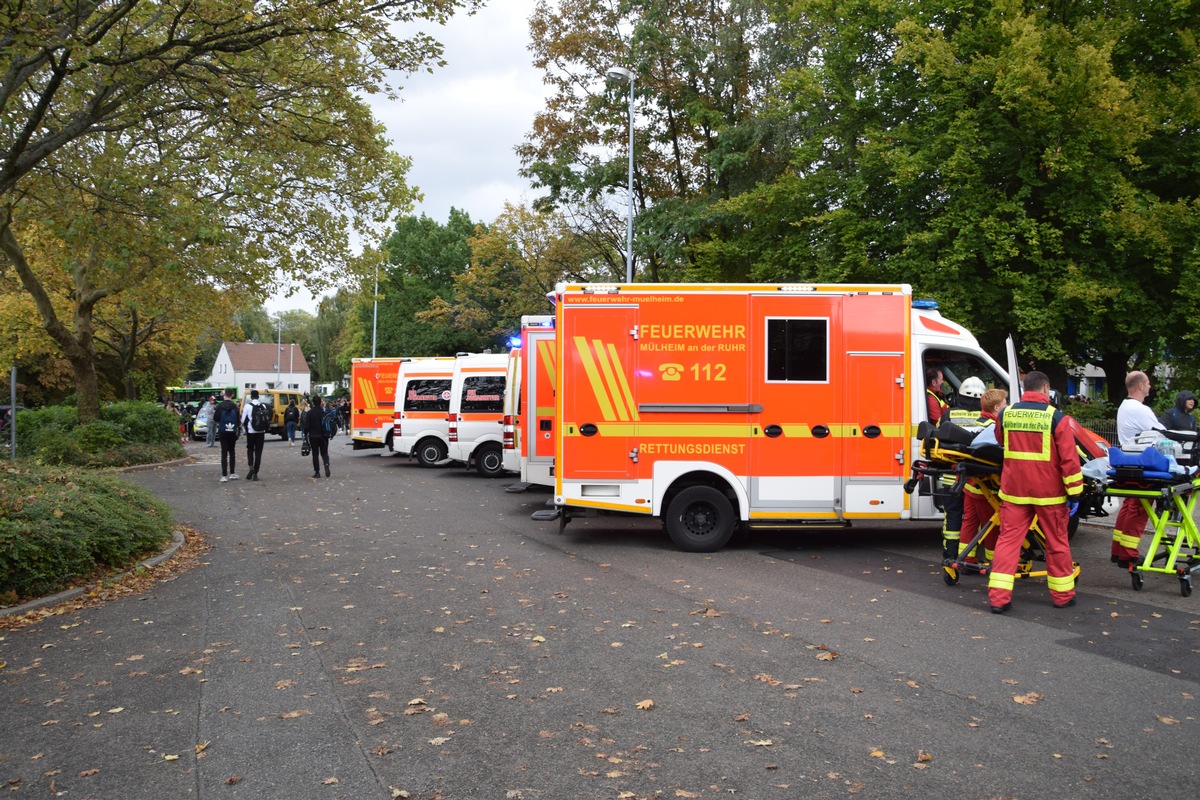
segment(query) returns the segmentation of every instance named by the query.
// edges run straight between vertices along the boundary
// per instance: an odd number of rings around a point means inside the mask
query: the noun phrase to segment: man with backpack
[[[236,472],[236,442],[238,437],[239,421],[239,413],[237,405],[233,400],[234,391],[227,388],[224,392],[224,399],[217,407],[214,413],[214,418],[221,447],[221,456],[222,474],[219,482],[226,482],[231,479],[238,479]]]
[[[242,422],[247,434],[247,454],[249,471],[246,479],[257,482],[265,436],[270,424],[271,411],[259,398],[258,390],[252,390],[250,397],[242,412]]]
[[[301,430],[309,443],[314,471],[312,477],[320,478],[319,468],[323,462],[325,478],[330,478],[330,465],[328,451],[328,440],[337,433],[336,410],[332,408],[325,408],[319,395],[314,393],[311,406],[301,417]]]

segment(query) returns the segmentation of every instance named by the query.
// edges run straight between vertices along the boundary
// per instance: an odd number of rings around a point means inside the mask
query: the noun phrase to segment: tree
[[[695,241],[720,234],[722,220],[709,215],[711,203],[774,177],[786,164],[785,140],[777,129],[787,118],[754,115],[787,55],[779,45],[778,25],[767,13],[776,4],[750,0],[651,0],[645,3],[612,5],[591,0],[566,0],[556,4],[540,3],[531,20],[535,65],[546,71],[545,80],[554,90],[545,110],[535,119],[533,131],[520,149],[524,174],[549,193],[541,205],[584,217],[583,209],[610,195],[627,193],[628,85],[602,82],[608,67],[624,65],[635,73],[636,114],[635,157],[636,251],[642,279],[653,281],[696,277]],[[743,278],[747,265],[722,263],[715,270],[726,278]],[[619,254],[624,247],[623,227],[609,244]],[[596,230],[607,235],[613,226],[605,224]]]
[[[447,355],[481,348],[478,332],[439,327],[418,316],[439,298],[449,299],[452,294],[454,277],[466,269],[471,260],[470,238],[476,234],[478,227],[466,212],[452,208],[444,225],[424,215],[403,217],[396,222],[395,229],[384,243],[388,267],[380,273],[377,342],[376,352],[380,356]],[[363,289],[364,300],[358,306],[356,330],[359,336],[352,346],[358,358],[371,353],[371,332],[374,308],[369,286]]]
[[[399,39],[397,22],[443,21],[459,7],[474,8],[477,0],[371,0],[256,3],[252,11],[231,8],[222,0],[127,0],[111,3],[76,3],[53,7],[9,4],[0,14],[1,106],[8,124],[0,128],[0,249],[36,305],[44,327],[73,366],[82,420],[99,416],[93,313],[98,305],[154,274],[180,288],[231,289],[258,298],[279,274],[318,290],[332,283],[334,271],[308,269],[311,263],[346,265],[351,231],[368,240],[379,236],[378,225],[410,204],[413,195],[403,180],[408,162],[391,153],[361,96],[382,90],[385,69],[415,70],[439,59],[439,46],[423,33]],[[26,251],[44,220],[61,243],[56,267],[71,278],[72,307],[65,321]]]
[[[552,309],[546,298],[559,281],[583,281],[600,276],[609,277],[609,266],[587,241],[572,230],[563,215],[506,204],[503,213],[488,227],[469,240],[472,255],[470,268],[455,276],[452,299],[436,297],[427,311],[418,313],[419,320],[433,326],[478,336],[483,347],[505,350],[512,335],[518,332],[522,315],[550,313]]]
[[[1018,335],[1020,350],[1043,370],[1065,377],[1065,365],[1096,359],[1105,369],[1116,397],[1129,364],[1152,364],[1164,356],[1161,316],[1189,294],[1187,275],[1197,249],[1197,182],[1172,180],[1174,175],[1196,176],[1196,16],[1167,4],[1090,4],[1031,6],[1000,0],[947,10],[945,4],[808,1],[792,5],[800,64],[782,77],[777,109],[793,118],[797,138],[788,172],[718,206],[733,235],[708,243],[712,251],[746,257],[756,265],[753,276],[773,279],[911,282],[918,293],[936,295],[949,315],[966,322],[995,353],[1010,330]],[[1181,330],[1197,330],[1193,317],[1176,319]],[[1163,58],[1136,57],[1162,48]]]

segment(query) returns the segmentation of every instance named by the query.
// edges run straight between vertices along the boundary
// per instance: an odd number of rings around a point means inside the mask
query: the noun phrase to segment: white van
[[[405,358],[398,367],[394,399],[392,445],[394,451],[417,459],[422,467],[431,467],[447,461],[448,445],[448,427],[447,416],[450,409],[451,385],[456,361],[454,357]]]
[[[509,358],[508,354],[473,354],[459,356],[454,363],[448,414],[448,455],[451,460],[458,461],[469,467],[473,465],[482,476],[495,477],[504,472],[502,444],[505,387]]]

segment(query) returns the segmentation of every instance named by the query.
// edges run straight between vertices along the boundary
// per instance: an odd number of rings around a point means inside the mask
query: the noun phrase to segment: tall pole
[[[281,340],[282,318],[281,311],[277,316],[277,352],[275,365],[277,370],[277,376],[274,388],[278,389],[280,386],[281,378],[280,374],[281,370],[281,355],[282,351]]]
[[[374,296],[373,311],[372,346],[372,359],[376,358],[377,328],[378,306],[378,263],[376,263],[375,268]]]
[[[629,85],[629,101],[628,118],[629,126],[628,149],[628,178],[627,182],[628,194],[627,223],[626,278],[626,283],[633,283],[633,230],[634,208],[634,95],[635,76],[633,72],[623,67],[611,67],[606,74],[608,78],[627,81]]]
[[[8,422],[9,422],[10,444],[10,459],[15,462],[16,458],[16,399],[17,369],[15,365],[11,367],[10,378],[10,404]]]

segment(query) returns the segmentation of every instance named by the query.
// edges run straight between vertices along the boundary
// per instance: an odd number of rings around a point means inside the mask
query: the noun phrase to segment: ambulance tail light
[[[393,412],[393,421],[392,428],[394,441],[401,436],[401,412]]]
[[[449,442],[458,442],[458,416],[455,412],[448,415],[448,438]]]
[[[515,417],[512,415],[504,415],[502,423],[502,444],[504,450],[516,450],[515,439]]]

